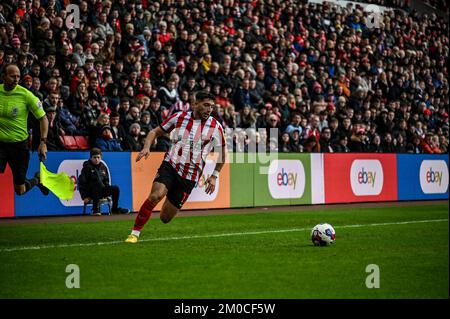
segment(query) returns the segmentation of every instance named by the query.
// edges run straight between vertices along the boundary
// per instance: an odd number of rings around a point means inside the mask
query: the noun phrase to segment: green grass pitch
[[[423,206],[368,209],[341,209],[297,212],[294,206],[291,213],[260,213],[236,215],[223,215],[175,218],[170,224],[163,224],[154,215],[141,234],[142,241],[134,245],[122,243],[131,229],[132,221],[109,221],[107,217],[98,223],[93,221],[38,224],[0,225],[0,298],[269,298],[449,298],[449,238],[448,205]],[[336,243],[328,247],[314,247],[310,240],[310,230],[316,223],[331,223],[336,229]],[[66,267],[69,263],[78,265],[80,272],[80,288],[67,289],[66,284]],[[366,288],[366,267],[369,263],[378,265],[380,273],[380,288]]]

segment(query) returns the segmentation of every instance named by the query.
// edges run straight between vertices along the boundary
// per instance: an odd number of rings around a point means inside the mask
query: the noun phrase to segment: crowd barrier
[[[449,189],[448,155],[380,154],[274,154],[267,156],[256,154],[239,154],[228,154],[228,160],[220,175],[215,192],[211,195],[205,194],[205,181],[214,169],[214,155],[208,158],[203,175],[183,209],[239,208],[284,205],[298,205],[363,202],[421,200],[448,199]],[[137,211],[151,189],[151,185],[157,170],[163,158],[164,153],[152,153],[148,160],[134,161],[138,153],[118,152],[104,152],[103,162],[108,166],[112,183],[120,186],[121,193],[119,205]],[[60,200],[51,193],[44,197],[36,187],[21,197],[14,193],[11,171],[8,167],[5,174],[0,174],[0,217],[50,216],[61,215],[82,215],[83,204],[76,186],[74,198],[68,201]],[[89,152],[49,152],[46,167],[54,173],[66,172],[76,183],[84,162],[89,156]],[[30,178],[38,169],[38,158],[35,152],[31,157],[28,173]],[[160,210],[162,202],[155,209]]]

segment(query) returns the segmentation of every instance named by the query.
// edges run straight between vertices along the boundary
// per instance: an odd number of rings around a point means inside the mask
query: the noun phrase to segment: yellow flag
[[[43,162],[40,162],[40,180],[41,184],[48,188],[51,191],[59,198],[62,200],[70,200],[73,198],[75,187],[74,181],[65,173],[63,172],[56,174],[48,171]]]

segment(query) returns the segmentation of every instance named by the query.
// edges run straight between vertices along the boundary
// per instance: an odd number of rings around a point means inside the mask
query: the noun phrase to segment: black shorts
[[[156,176],[153,182],[158,182],[163,184],[168,188],[167,198],[170,202],[172,204],[179,209],[183,206],[196,184],[195,182],[182,178],[171,165],[164,160],[159,168]]]
[[[0,173],[4,173],[7,163],[10,167],[13,175],[14,185],[20,185],[24,184],[26,179],[26,175],[28,168],[30,156],[28,146],[28,141],[26,140],[22,142],[11,142],[13,143],[0,142]]]

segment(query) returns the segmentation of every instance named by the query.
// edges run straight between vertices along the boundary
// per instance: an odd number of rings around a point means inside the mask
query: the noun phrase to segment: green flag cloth
[[[73,198],[75,187],[74,181],[65,173],[63,172],[56,174],[48,171],[43,162],[40,162],[40,180],[41,184],[48,188],[51,191],[59,198],[62,200],[70,200]]]

